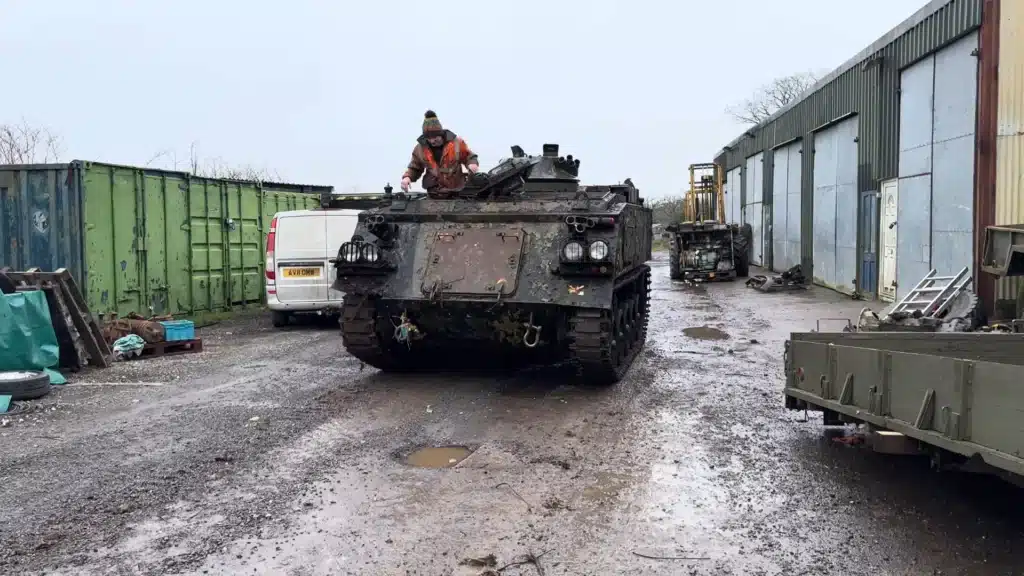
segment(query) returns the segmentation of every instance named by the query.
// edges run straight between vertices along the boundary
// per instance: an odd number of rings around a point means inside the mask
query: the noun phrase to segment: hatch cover
[[[519,228],[490,228],[446,229],[435,233],[421,287],[424,294],[486,295],[495,296],[513,294],[516,290],[526,232]]]

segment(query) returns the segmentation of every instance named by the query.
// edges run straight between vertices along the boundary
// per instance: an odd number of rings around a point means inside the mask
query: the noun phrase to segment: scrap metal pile
[[[978,329],[980,321],[978,310],[978,299],[975,293],[968,288],[972,279],[966,267],[953,276],[937,276],[935,269],[931,270],[921,281],[887,312],[880,315],[867,308],[863,309],[858,320],[857,331],[882,331],[969,332]]]
[[[746,286],[750,287],[763,292],[776,292],[806,289],[806,279],[799,264],[788,269],[780,275],[764,276],[766,275],[756,275],[749,278],[746,282]]]

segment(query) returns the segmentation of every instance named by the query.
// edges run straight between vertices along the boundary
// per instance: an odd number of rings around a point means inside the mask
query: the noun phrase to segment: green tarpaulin
[[[51,384],[63,384],[67,381],[55,369],[59,363],[59,347],[52,323],[46,298],[43,291],[29,291],[13,294],[0,294],[0,371],[35,370],[44,371],[50,374]]]

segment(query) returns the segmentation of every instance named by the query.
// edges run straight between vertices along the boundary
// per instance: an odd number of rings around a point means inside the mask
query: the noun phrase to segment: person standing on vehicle
[[[461,169],[465,165],[471,175],[479,170],[478,157],[469,147],[463,139],[449,130],[444,129],[435,112],[427,109],[422,127],[422,135],[417,139],[417,143],[412,152],[411,159],[401,181],[401,189],[407,193],[412,182],[423,176],[423,188],[428,191],[439,189],[453,190],[462,188],[466,182],[466,176]]]

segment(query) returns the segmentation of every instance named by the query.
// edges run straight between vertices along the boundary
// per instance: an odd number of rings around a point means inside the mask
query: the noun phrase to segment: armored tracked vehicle
[[[380,206],[363,212],[351,241],[342,244],[337,255],[335,289],[344,293],[341,327],[345,349],[365,363],[385,371],[457,369],[475,364],[521,366],[573,361],[585,383],[612,384],[620,380],[646,342],[651,277],[652,213],[629,178],[619,185],[583,186],[578,181],[580,160],[559,155],[558,144],[545,144],[541,156],[528,156],[519,146],[512,146],[512,155],[489,171],[472,175],[461,190],[437,190],[418,195],[394,194],[389,186]]]

